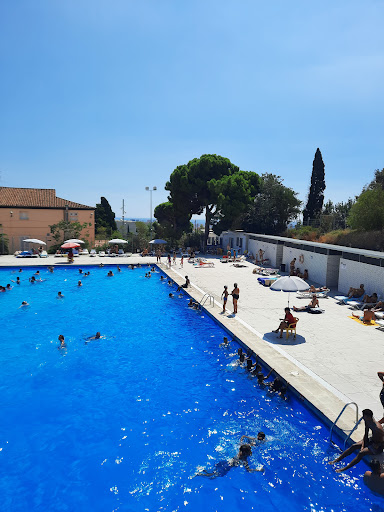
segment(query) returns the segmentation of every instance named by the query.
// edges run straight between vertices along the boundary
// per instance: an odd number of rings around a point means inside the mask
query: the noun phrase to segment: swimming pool
[[[0,283],[5,284],[20,275],[22,284],[0,295],[0,319],[4,327],[0,347],[2,414],[0,441],[2,510],[97,511],[214,511],[228,510],[299,511],[382,511],[382,499],[371,494],[362,483],[363,464],[345,474],[337,475],[326,463],[336,453],[327,443],[329,430],[292,396],[286,402],[262,389],[236,362],[236,343],[229,350],[219,347],[225,332],[208,316],[187,308],[187,297],[169,299],[170,287],[159,280],[159,272],[146,280],[147,268],[131,270],[122,265],[122,272],[108,278],[106,268],[89,267],[90,277],[80,277],[77,267],[57,268],[53,274],[41,271],[44,283],[29,284],[28,279],[35,271],[27,268],[20,274],[9,269],[0,269]],[[255,448],[249,462],[251,467],[265,466],[265,473],[248,473],[241,467],[233,468],[225,477],[212,480],[194,476],[200,468],[212,468],[216,462],[235,455],[241,434],[255,435],[259,429],[267,433],[267,442]],[[59,333],[66,337],[67,351],[57,350]],[[85,342],[98,330],[107,338]],[[18,308],[24,299],[31,305],[27,308]],[[64,300],[56,299],[57,291],[63,291]],[[79,277],[84,286],[77,287]]]

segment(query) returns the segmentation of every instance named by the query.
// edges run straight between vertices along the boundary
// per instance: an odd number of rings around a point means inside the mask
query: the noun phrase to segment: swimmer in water
[[[65,297],[63,296],[61,291],[59,291],[57,297],[57,299],[62,299]]]
[[[239,361],[240,363],[244,363],[246,354],[243,352],[242,348],[239,348],[237,352],[237,353],[239,357]]]
[[[108,276],[110,277],[115,275],[113,273],[112,271],[109,271],[107,275]]]
[[[244,441],[248,442],[251,446],[254,446],[260,442],[265,441],[265,437],[266,437],[264,432],[260,431],[259,433],[258,431],[257,437],[253,437],[245,435],[242,436],[240,440],[240,443],[243,443]]]
[[[251,444],[241,444],[237,455],[231,459],[219,461],[210,472],[204,469],[202,472],[196,474],[195,476],[203,476],[208,477],[212,479],[219,477],[225,476],[233,467],[242,465],[249,472],[259,472],[264,471],[263,467],[255,469],[250,468],[247,460],[252,454]]]
[[[13,287],[9,284],[7,284],[6,287],[7,290],[11,290],[12,288]]]
[[[80,279],[78,282],[78,287],[81,287],[82,285],[82,283]]]
[[[27,301],[23,301],[20,307],[21,308],[22,307],[29,306],[28,302]]]
[[[35,283],[36,281],[36,280],[35,276],[33,276],[29,278],[29,280],[31,283]]]
[[[117,270],[119,272],[121,272],[121,269],[118,265]]]
[[[38,269],[35,273],[35,275],[39,276],[40,275],[40,271]]]
[[[59,350],[65,348],[67,348],[65,341],[65,339],[63,335],[59,335],[58,339],[60,343],[60,345],[58,347]]]
[[[20,285],[20,279],[18,276],[16,279],[16,284]],[[13,279],[12,282],[15,282]]]
[[[82,269],[78,269],[79,274],[82,274],[83,272],[83,270]]]
[[[174,298],[174,297],[173,293],[169,293],[169,298]]]
[[[162,274],[160,277],[160,280],[164,281],[162,280],[164,280],[164,276]]]
[[[230,341],[229,342],[228,337],[224,336],[223,339],[223,343],[220,344],[219,347],[229,347]]]
[[[261,371],[256,375],[258,380],[258,384],[262,386],[265,386],[266,384],[264,381],[269,378],[273,371],[273,369],[271,369],[269,373],[265,376],[264,375]]]
[[[89,336],[91,337],[86,338],[86,344],[87,342],[88,341],[93,340],[104,339],[105,337],[106,336],[102,336],[100,332],[98,332],[93,336]]]

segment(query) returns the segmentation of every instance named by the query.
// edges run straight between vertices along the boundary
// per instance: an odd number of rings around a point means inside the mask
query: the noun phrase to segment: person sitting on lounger
[[[352,313],[352,316],[360,319],[363,323],[367,324],[371,324],[371,322],[375,320],[375,314],[372,309],[372,306],[368,306],[366,307],[368,308],[363,310],[363,315],[357,314]]]
[[[205,469],[202,471],[196,474],[196,476],[203,476],[208,477],[212,479],[219,477],[225,476],[229,472],[231,468],[236,466],[243,465],[248,472],[264,471],[263,467],[256,469],[252,469],[250,468],[247,460],[252,454],[251,444],[241,444],[238,454],[234,457],[230,459],[217,462],[214,467],[210,472]]]
[[[376,304],[378,300],[378,297],[376,292],[374,292],[370,297],[368,294],[364,295],[363,300],[364,303],[367,304]]]
[[[359,288],[355,288],[351,287],[350,288],[347,294],[349,298],[359,298],[363,296],[364,296],[365,292],[364,288],[364,284],[360,284],[360,286]]]
[[[372,311],[375,312],[384,311],[384,303],[383,301],[379,301],[373,308]]]
[[[293,306],[293,310],[296,312],[305,311],[307,311],[316,307],[319,307],[319,302],[317,298],[316,294],[313,294],[311,301],[307,306],[296,308],[298,307]]]
[[[284,329],[287,329],[290,325],[294,328],[296,325],[296,320],[293,316],[291,312],[289,307],[286,307],[284,311],[285,311],[285,316],[284,318],[277,329],[271,332],[278,333],[280,329],[280,334],[278,337],[282,338],[282,334]]]
[[[342,472],[354,466],[367,455],[377,455],[382,453],[384,445],[384,431],[382,425],[374,419],[373,412],[369,409],[364,409],[362,412],[365,425],[365,434],[363,439],[359,442],[352,445],[334,460],[329,462],[329,464],[334,464],[340,461],[357,450],[359,450],[358,455],[349,463],[344,467],[336,470],[336,472]],[[371,431],[371,437],[368,437],[369,431]]]

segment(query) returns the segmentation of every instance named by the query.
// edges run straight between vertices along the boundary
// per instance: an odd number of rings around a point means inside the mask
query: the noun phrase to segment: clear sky
[[[3,0],[0,5],[0,185],[14,187],[56,188],[57,196],[94,206],[105,195],[118,217],[123,197],[126,205],[126,217],[149,217],[149,194],[144,187],[159,187],[153,194],[153,206],[166,200],[165,183],[175,167],[205,153],[215,153],[227,157],[242,169],[277,174],[305,200],[309,185],[313,159],[317,146],[322,151],[326,174],[326,199],[341,201],[360,192],[364,184],[371,180],[375,169],[384,167],[384,109],[383,102],[384,64],[383,0],[296,1],[222,0]]]

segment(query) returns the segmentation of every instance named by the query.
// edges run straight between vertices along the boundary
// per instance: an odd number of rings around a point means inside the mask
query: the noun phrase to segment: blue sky
[[[165,183],[175,167],[205,153],[222,154],[244,170],[276,173],[305,200],[309,185],[313,159],[317,146],[321,150],[325,164],[326,180],[325,198],[340,202],[359,193],[364,185],[371,180],[375,169],[384,167],[384,113],[382,88],[384,81],[384,2],[347,0],[314,2],[303,1],[215,0],[134,0],[45,0],[21,1],[5,0],[0,5],[0,98],[1,123],[0,182],[1,186],[55,188],[60,197],[92,205],[105,195],[119,217],[123,197],[126,205],[126,217],[149,217],[149,196],[144,187],[157,185],[158,191],[153,193],[153,206],[166,200]]]

